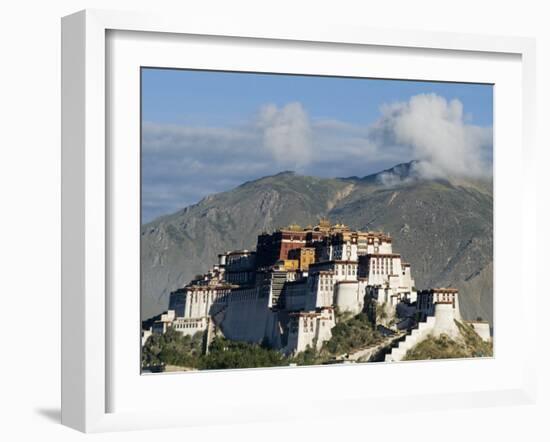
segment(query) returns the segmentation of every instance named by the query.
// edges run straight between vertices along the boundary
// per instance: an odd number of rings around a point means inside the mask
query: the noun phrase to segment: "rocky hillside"
[[[195,275],[205,271],[216,262],[218,253],[233,249],[254,249],[257,235],[291,223],[316,224],[321,217],[327,217],[334,222],[343,222],[353,228],[379,230],[390,233],[394,239],[394,250],[411,263],[413,275],[418,289],[439,286],[455,286],[461,291],[461,308],[463,316],[469,319],[480,317],[492,321],[492,240],[493,212],[492,183],[457,180],[426,180],[415,177],[410,162],[367,177],[323,179],[286,172],[246,183],[230,191],[209,196],[198,203],[144,225],[141,234],[142,282],[142,320],[166,309],[169,292],[184,285]]]

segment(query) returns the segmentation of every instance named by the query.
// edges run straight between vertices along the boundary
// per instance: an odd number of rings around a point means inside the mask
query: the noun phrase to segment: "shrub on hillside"
[[[404,360],[452,359],[455,358],[491,357],[493,354],[492,342],[484,342],[471,326],[455,321],[460,331],[461,336],[456,339],[452,339],[444,334],[437,337],[430,336],[408,351]]]
[[[232,341],[218,337],[211,342],[209,349],[209,353],[201,357],[199,365],[200,369],[222,369],[241,368],[268,367],[288,365],[288,361],[282,353],[256,344]]]
[[[376,331],[365,313],[361,313],[346,321],[338,322],[332,330],[332,336],[330,340],[324,343],[323,350],[333,355],[339,355],[370,346],[380,342],[381,338],[380,334]]]

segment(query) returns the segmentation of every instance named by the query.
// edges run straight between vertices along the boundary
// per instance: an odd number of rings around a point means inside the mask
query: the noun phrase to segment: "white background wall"
[[[548,189],[546,169],[550,139],[546,130],[549,115],[545,105],[550,96],[550,87],[543,79],[550,79],[550,31],[548,25],[549,12],[542,10],[545,2],[528,0],[509,2],[466,0],[451,2],[421,0],[363,1],[307,1],[287,0],[247,1],[243,0],[221,1],[65,0],[44,1],[14,0],[3,3],[0,12],[0,39],[2,62],[0,73],[0,199],[2,206],[0,221],[0,288],[2,337],[0,343],[2,370],[0,377],[0,434],[5,441],[35,438],[50,440],[82,440],[84,436],[59,425],[60,326],[60,17],[85,7],[130,10],[166,9],[181,14],[214,15],[223,20],[232,16],[308,23],[312,20],[381,27],[534,36],[538,37],[539,120],[539,187]],[[442,430],[447,441],[488,440],[542,440],[547,438],[550,389],[546,378],[540,378],[540,405],[477,410],[439,411],[432,418],[420,413],[399,416],[401,429],[411,428],[410,440],[431,440],[425,425],[416,425],[417,420],[428,421],[435,432]],[[149,440],[153,437],[177,438],[181,440],[266,440],[297,440],[314,436],[321,440],[370,439],[395,434],[395,417],[382,415],[368,421],[355,422],[342,419],[305,426],[300,422],[279,428],[260,424],[219,428],[95,435],[94,440]],[[542,227],[550,225],[547,206],[540,210],[538,240],[541,244],[539,248],[538,273],[542,274],[547,263],[548,235]],[[549,356],[545,354],[540,359],[540,373],[550,372]],[[548,311],[548,297],[543,297],[541,307]],[[448,426],[450,419],[457,420],[459,425]]]

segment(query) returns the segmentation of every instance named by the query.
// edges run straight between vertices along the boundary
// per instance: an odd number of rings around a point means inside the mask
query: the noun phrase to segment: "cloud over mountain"
[[[438,178],[452,175],[479,178],[492,176],[492,128],[484,128],[466,123],[462,103],[456,99],[448,101],[434,94],[414,95],[409,101],[382,106],[382,117],[371,127],[371,135],[377,142],[379,149],[390,149],[395,146],[410,147],[411,156],[419,161],[415,167],[420,175],[427,178]]]
[[[492,129],[469,124],[460,101],[446,99],[434,94],[412,96],[408,101],[382,105],[379,119],[370,125],[361,125],[333,119],[317,118],[310,115],[300,102],[291,102],[284,105],[265,104],[249,120],[230,127],[202,127],[144,122],[142,133],[143,220],[148,221],[159,215],[169,213],[194,203],[209,194],[224,191],[246,181],[290,169],[309,175],[324,177],[362,176],[401,163],[416,159],[415,173],[426,178],[441,177],[450,175],[473,177],[491,176],[492,163]]]
[[[300,103],[295,102],[284,105],[281,109],[272,104],[264,106],[259,113],[258,124],[262,132],[263,138],[263,147],[273,155],[274,160],[280,164],[292,166],[297,169],[311,163],[313,154],[312,137],[312,131],[308,114]]]

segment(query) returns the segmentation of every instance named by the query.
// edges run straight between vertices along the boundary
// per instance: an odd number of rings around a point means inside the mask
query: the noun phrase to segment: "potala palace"
[[[340,315],[366,312],[373,324],[397,332],[407,332],[406,338],[386,354],[385,361],[400,361],[409,349],[429,335],[447,334],[451,337],[459,335],[455,320],[461,320],[458,290],[450,288],[439,288],[417,291],[409,263],[403,261],[401,255],[393,252],[391,236],[383,233],[355,231],[342,224],[331,225],[328,220],[321,220],[318,225],[304,228],[294,225],[258,236],[256,250],[229,251],[218,256],[218,262],[211,269],[182,288],[171,293],[168,310],[144,334],[144,339],[152,333],[163,333],[170,327],[183,334],[192,335],[199,331],[205,332],[208,340],[221,333],[226,339],[266,344],[289,355],[304,351],[308,347],[320,349],[323,343],[331,338],[331,331]],[[470,322],[471,326],[485,340],[490,339],[488,322]]]

